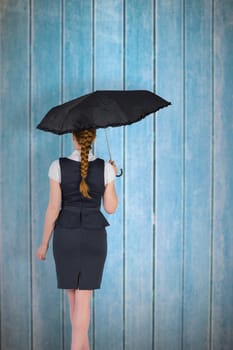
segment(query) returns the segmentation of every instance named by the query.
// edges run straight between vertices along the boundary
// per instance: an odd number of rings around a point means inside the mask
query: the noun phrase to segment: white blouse
[[[51,163],[49,168],[48,175],[51,178],[56,181],[61,182],[61,175],[59,159],[56,159]],[[115,172],[113,167],[110,162],[105,161],[104,174],[104,181],[105,185],[115,180]],[[81,161],[81,151],[76,149],[67,158],[78,161]],[[92,161],[96,159],[96,157],[92,152],[90,148],[88,157],[88,161]]]

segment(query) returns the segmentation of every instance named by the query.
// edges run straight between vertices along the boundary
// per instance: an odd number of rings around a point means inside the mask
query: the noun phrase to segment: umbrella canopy
[[[110,126],[115,127],[123,125],[128,125],[138,121],[145,117],[145,116],[171,104],[171,103],[150,91],[146,90],[97,90],[97,91],[87,94],[52,108],[48,112],[37,126],[38,129],[51,132],[59,135],[75,131],[80,131],[85,129],[98,128],[105,128]]]

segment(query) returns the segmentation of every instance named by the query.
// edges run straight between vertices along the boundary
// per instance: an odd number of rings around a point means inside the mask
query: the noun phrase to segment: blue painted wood
[[[41,241],[49,188],[48,169],[51,161],[72,151],[71,135],[58,136],[36,130],[35,126],[52,106],[95,89],[151,89],[173,102],[171,106],[133,125],[123,128],[109,128],[108,133],[113,158],[118,166],[124,169],[123,177],[115,180],[120,205],[115,215],[105,214],[112,225],[108,229],[108,255],[103,276],[102,289],[93,293],[90,333],[91,348],[97,350],[118,349],[200,349],[229,350],[233,347],[232,280],[233,242],[231,233],[233,224],[232,141],[232,37],[232,1],[199,1],[125,0],[65,1],[53,2],[0,1],[1,54],[0,59],[1,98],[0,201],[0,273],[0,348],[5,350],[70,349],[70,331],[69,308],[66,292],[56,289],[56,278],[51,245],[45,262],[36,260],[36,250]],[[98,130],[94,151],[99,156],[109,160],[104,130]]]
[[[28,76],[29,52],[29,44],[27,39],[28,31],[28,2],[21,0],[16,6],[12,3],[0,3],[1,23],[1,85],[0,89],[1,97],[1,226],[0,230],[1,234],[0,256],[1,262],[1,324],[0,349],[15,349],[24,350],[31,348],[31,315],[30,250],[30,198],[29,193],[30,189],[29,166],[28,160],[30,151],[29,146],[28,118],[29,84]]]
[[[213,97],[214,119],[213,158],[213,165],[214,169],[213,178],[213,249],[212,253],[213,267],[212,275],[213,285],[211,305],[211,338],[212,349],[228,350],[233,348],[233,314],[232,310],[233,290],[233,273],[233,237],[232,233],[233,221],[233,177],[232,179],[233,169],[232,157],[233,143],[232,112],[233,108],[232,92],[233,70],[232,66],[233,48],[232,44],[233,40],[233,24],[232,19],[233,9],[233,5],[231,0],[223,2],[215,0],[214,3],[214,13],[213,72]]]
[[[182,6],[181,1],[166,1],[158,0],[156,4],[155,42],[156,64],[155,71],[156,83],[155,88],[157,93],[171,101],[172,105],[156,113],[155,138],[155,200],[155,242],[154,249],[155,260],[154,264],[155,274],[155,284],[154,329],[155,349],[161,350],[166,349],[178,350],[182,348],[182,302],[183,246],[183,212],[185,203],[183,201],[183,118],[183,44],[182,29],[183,25]]]
[[[212,195],[210,183],[212,168],[212,146],[210,141],[212,132],[212,92],[210,83],[212,78],[211,58],[211,5],[210,1],[187,1],[185,5],[185,64],[184,68],[185,88],[185,116],[184,153],[185,157],[184,174],[184,195],[183,199],[185,204],[184,221],[184,265],[183,322],[183,349],[197,348],[201,350],[209,349],[209,341],[210,323],[209,306],[211,293],[209,276],[211,269],[211,253],[210,249],[212,236],[211,227],[211,213]]]
[[[36,257],[36,251],[41,242],[43,231],[45,214],[48,203],[49,195],[49,186],[48,169],[52,160],[57,158],[59,151],[59,140],[58,136],[47,132],[43,132],[35,128],[44,115],[51,107],[61,102],[61,54],[60,50],[61,44],[61,8],[59,2],[34,1],[32,11],[32,63],[31,88],[32,104],[31,123],[32,127],[31,134],[31,154],[32,158],[31,171],[32,211],[32,242],[33,250],[32,261],[33,273],[32,277],[33,299],[33,348],[42,350],[47,349],[63,349],[63,321],[62,296],[56,285],[55,267],[52,254],[52,241],[50,241],[49,248],[45,261],[39,261]]]
[[[123,184],[124,178],[120,177],[115,179],[115,183],[119,204],[117,210],[113,215],[107,214],[102,205],[102,211],[111,224],[107,229],[107,239],[108,249],[102,281],[102,289],[95,292],[93,303],[95,308],[94,321],[94,338],[96,350],[109,349],[123,349],[122,331],[124,326],[123,322],[124,312],[124,273],[123,256],[124,252],[123,247],[123,228],[124,224],[123,217]],[[123,85],[123,50],[122,46],[123,26],[123,4],[117,0],[103,1],[105,0],[95,0],[94,35],[94,89],[121,89]],[[108,128],[106,130],[110,146],[112,158],[120,169],[123,165],[123,161],[122,128]],[[105,134],[104,130],[98,129],[95,151],[97,155],[108,161],[109,159]]]
[[[211,5],[210,1],[187,1],[185,7],[185,64],[184,68],[185,76],[185,128],[184,145],[185,149],[184,192],[185,213],[184,222],[184,294],[183,343],[183,348],[209,349],[209,320],[210,282],[209,278],[211,263],[209,247],[211,242],[211,188],[210,184],[211,178],[211,138],[212,126],[211,85],[207,84],[211,79]]]
[[[153,219],[154,181],[153,164],[154,159],[153,146],[154,142],[153,127],[153,115],[145,119],[126,127],[125,152],[125,273],[125,304],[124,345],[126,349],[153,349],[153,289],[154,285],[153,274],[153,244],[154,240]],[[125,60],[126,64],[125,79],[125,89],[153,89],[153,60],[154,54],[153,49],[153,1],[138,1],[136,7],[134,1],[126,0],[125,24],[126,32]]]

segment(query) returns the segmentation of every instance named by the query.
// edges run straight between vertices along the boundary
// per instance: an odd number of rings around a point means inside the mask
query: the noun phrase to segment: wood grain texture
[[[60,51],[61,43],[61,7],[59,2],[33,1],[31,27],[32,25],[31,82],[31,167],[32,233],[32,267],[33,313],[33,349],[43,349],[47,348],[59,350],[63,348],[63,309],[61,292],[56,287],[55,267],[52,255],[52,241],[50,240],[48,253],[45,261],[39,261],[36,257],[36,251],[41,242],[43,231],[44,219],[49,197],[49,186],[48,169],[50,162],[58,156],[59,152],[59,136],[46,132],[39,132],[35,127],[51,107],[58,104],[61,100],[61,90],[60,86],[61,76],[61,55]]]
[[[212,337],[211,341],[213,349],[227,350],[233,348],[233,310],[232,306],[233,296],[233,229],[233,207],[232,203],[233,199],[233,164],[232,160],[233,140],[232,113],[233,107],[232,82],[233,70],[232,65],[233,49],[232,45],[233,33],[233,4],[229,1],[223,3],[216,0],[214,3],[213,24],[214,22],[213,61],[213,98],[214,120],[214,129],[213,140],[214,146],[213,159],[214,163],[213,184],[213,251],[212,249],[213,270],[212,275],[213,285],[211,311],[212,311]]]
[[[164,96],[172,102],[171,106],[158,112],[155,121],[155,161],[154,165],[155,173],[155,260],[155,314],[154,335],[155,349],[181,349],[182,335],[182,316],[183,260],[183,252],[184,236],[183,229],[184,191],[183,187],[184,175],[183,169],[184,155],[183,134],[184,121],[183,100],[184,96],[183,43],[183,9],[180,1],[171,1],[165,2],[161,0],[156,2],[155,13],[156,18],[155,29],[155,53],[156,65],[155,69],[156,85],[156,91],[159,95]]]
[[[212,236],[211,227],[212,192],[210,184],[212,171],[212,146],[210,141],[212,133],[212,92],[210,83],[212,76],[211,47],[212,49],[211,2],[207,1],[186,2],[184,15],[185,19],[185,52],[185,132],[184,141],[185,145],[184,194],[185,207],[184,220],[184,227],[185,231],[184,240],[184,305],[183,348],[191,348],[208,349],[209,333],[210,329],[209,318],[210,297],[211,293],[209,277],[211,273],[211,253],[210,249]]]
[[[125,278],[125,344],[125,348],[136,349],[152,349],[153,319],[153,311],[152,307],[153,299],[153,192],[154,185],[153,180],[153,115],[132,125],[126,127],[125,154]],[[125,89],[146,89],[151,90],[153,86],[153,34],[153,1],[139,1],[135,7],[135,1],[127,0],[125,11],[125,60],[126,64],[125,73]]]
[[[56,289],[56,278],[51,241],[46,261],[36,260],[36,250],[41,241],[49,188],[48,167],[53,160],[70,154],[73,149],[71,134],[59,136],[37,130],[36,126],[50,107],[97,89],[149,89],[171,101],[172,105],[131,126],[107,129],[112,157],[119,169],[123,167],[124,175],[115,181],[119,202],[118,208],[114,216],[103,212],[111,224],[107,229],[108,251],[101,288],[93,293],[89,337],[92,350],[231,350],[233,346],[233,314],[232,310],[233,290],[233,205],[232,154],[233,144],[232,111],[233,4],[231,0],[178,1],[144,0],[64,0],[47,2],[43,0],[2,0],[0,4],[0,81],[0,130],[1,136],[0,165],[0,350],[69,350],[71,330],[67,292]],[[94,152],[99,157],[109,160],[104,130],[98,129]]]
[[[31,344],[31,284],[30,267],[31,263],[30,250],[30,210],[29,145],[28,114],[29,92],[29,74],[28,67],[29,63],[28,20],[28,8],[27,1],[18,1],[17,6],[12,3],[1,3],[1,126],[1,247],[1,337],[1,349],[29,349]]]

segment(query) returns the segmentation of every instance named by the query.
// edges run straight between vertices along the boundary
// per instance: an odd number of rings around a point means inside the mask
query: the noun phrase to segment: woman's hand
[[[44,260],[46,259],[46,255],[48,248],[48,244],[41,244],[37,250],[37,258],[40,260]]]
[[[109,161],[109,163],[113,166],[116,176],[118,172],[118,170],[117,166],[116,166],[114,161],[112,160]]]
[[[47,208],[45,217],[44,226],[43,236],[41,240],[41,244],[37,250],[36,254],[38,259],[41,260],[45,260],[46,255],[49,245],[50,238],[54,230],[55,224],[55,222],[58,216],[60,211],[61,199],[62,195],[61,190],[60,183],[52,179],[50,179],[50,191],[48,207]]]

